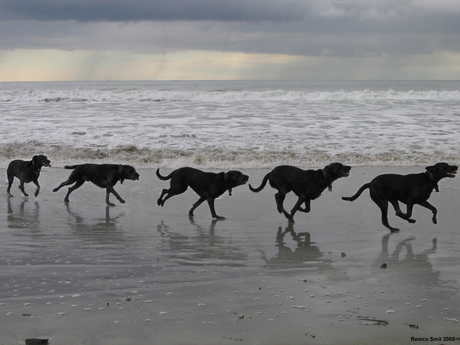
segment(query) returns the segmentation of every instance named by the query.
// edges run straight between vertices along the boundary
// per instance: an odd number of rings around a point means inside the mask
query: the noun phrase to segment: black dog
[[[24,187],[24,183],[28,183],[33,182],[37,188],[35,192],[35,197],[37,197],[40,190],[40,186],[38,180],[41,170],[43,166],[47,167],[51,167],[49,159],[44,155],[34,155],[31,161],[15,160],[10,163],[7,170],[8,184],[7,192],[11,197],[13,196],[10,192],[11,187],[15,176],[20,180],[20,184],[19,188],[27,198],[28,195],[25,191]]]
[[[446,163],[438,163],[433,166],[426,167],[426,172],[417,174],[400,175],[396,174],[387,174],[379,175],[370,182],[362,186],[354,196],[350,197],[343,197],[342,200],[353,201],[358,198],[365,189],[369,188],[371,198],[381,210],[382,216],[382,224],[393,232],[399,231],[399,229],[391,227],[388,222],[387,214],[388,212],[388,201],[392,204],[396,212],[396,215],[410,223],[415,223],[415,220],[411,219],[413,205],[418,204],[432,211],[433,215],[432,222],[436,224],[437,209],[427,201],[434,188],[438,193],[438,182],[445,177],[454,178],[458,168],[459,167],[450,165]],[[407,213],[405,214],[400,210],[398,200],[407,205]]]
[[[322,169],[316,170],[305,170],[292,166],[278,166],[265,176],[260,187],[254,188],[249,184],[250,190],[254,192],[260,192],[265,186],[268,180],[271,186],[279,191],[275,195],[278,212],[283,213],[290,222],[294,223],[293,216],[298,211],[309,213],[311,208],[310,201],[319,197],[323,191],[327,188],[331,189],[332,182],[339,178],[348,176],[351,168],[340,163],[333,163]],[[292,191],[298,196],[298,200],[290,214],[284,209],[283,204],[286,194]],[[305,208],[301,208],[302,203],[305,203]]]
[[[67,181],[60,184],[57,188],[53,189],[53,192],[57,192],[61,187],[75,183],[75,185],[69,188],[64,200],[65,202],[69,202],[69,195],[75,190],[83,185],[87,180],[102,188],[106,188],[106,202],[108,206],[113,206],[115,205],[109,202],[109,196],[111,192],[121,203],[126,203],[113,188],[119,180],[121,184],[125,179],[134,180],[138,180],[139,176],[134,167],[127,165],[105,164],[83,164],[81,165],[65,166],[65,169],[74,169],[70,175]]]
[[[217,173],[211,173],[188,167],[184,167],[174,171],[166,177],[160,175],[159,168],[156,172],[157,176],[162,180],[167,180],[171,179],[170,185],[170,189],[163,189],[161,194],[157,202],[159,206],[164,206],[165,201],[173,196],[181,194],[185,192],[189,186],[200,196],[199,200],[192,207],[189,212],[189,216],[193,217],[193,211],[202,203],[207,200],[213,218],[221,220],[226,218],[217,215],[215,211],[214,204],[215,199],[220,196],[228,190],[230,196],[233,188],[245,184],[250,178],[239,171],[232,171]]]

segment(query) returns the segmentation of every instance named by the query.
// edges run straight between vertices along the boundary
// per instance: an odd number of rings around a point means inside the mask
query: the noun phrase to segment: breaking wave
[[[242,149],[235,151],[222,149],[208,150],[158,150],[146,148],[139,148],[133,145],[110,148],[80,148],[56,145],[50,146],[35,142],[30,142],[22,144],[7,144],[0,145],[0,167],[5,168],[11,159],[20,159],[29,160],[34,154],[45,154],[54,162],[58,162],[57,166],[69,164],[76,164],[88,162],[99,163],[129,164],[145,168],[155,168],[160,166],[170,168],[177,168],[183,166],[191,166],[205,168],[227,169],[238,168],[270,168],[278,165],[287,164],[308,167],[320,167],[333,162],[340,162],[354,166],[422,166],[441,161],[452,162],[460,161],[460,155],[433,153],[417,153],[403,150],[381,153],[347,152],[333,154],[322,152],[308,152],[303,154],[289,151],[278,152],[247,149]]]

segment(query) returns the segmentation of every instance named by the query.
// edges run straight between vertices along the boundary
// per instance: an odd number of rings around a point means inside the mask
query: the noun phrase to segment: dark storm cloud
[[[257,21],[266,20],[273,21],[302,19],[302,12],[298,5],[292,2],[286,1],[233,0],[216,1],[212,0],[83,0],[41,0],[37,1],[27,0],[0,0],[0,20],[36,20],[43,21],[74,20],[83,22],[94,21],[148,21],[191,20],[244,21]]]
[[[127,50],[149,54],[185,50],[209,50],[254,53],[269,53],[308,56],[323,56],[362,57],[383,55],[428,54],[433,51],[460,51],[460,0],[216,0],[0,0],[0,49],[37,48],[108,50]]]
[[[57,21],[98,22],[180,21],[213,21],[258,23],[265,22],[282,22],[289,23],[291,30],[297,28],[300,32],[325,33],[358,32],[405,32],[409,33],[444,32],[460,32],[459,8],[445,5],[455,0],[443,0],[444,6],[429,5],[431,0],[284,0],[107,0],[0,0],[0,20],[8,21],[13,20]]]

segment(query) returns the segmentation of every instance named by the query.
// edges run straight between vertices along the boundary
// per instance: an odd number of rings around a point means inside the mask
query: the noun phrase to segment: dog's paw
[[[126,201],[122,199],[118,200],[120,201],[120,203],[124,204],[125,202]]]
[[[415,221],[417,220],[411,219],[410,218],[406,220],[408,221],[408,222],[412,224],[417,222]]]

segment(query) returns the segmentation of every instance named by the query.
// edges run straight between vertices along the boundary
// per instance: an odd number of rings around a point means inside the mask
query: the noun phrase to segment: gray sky
[[[188,79],[460,79],[460,0],[159,0],[0,0],[0,81],[21,80]]]

